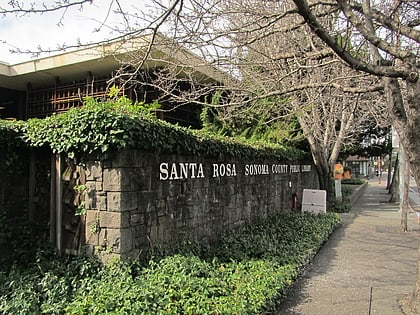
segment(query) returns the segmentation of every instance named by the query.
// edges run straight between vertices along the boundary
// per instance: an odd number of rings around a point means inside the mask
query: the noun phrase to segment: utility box
[[[322,213],[326,213],[326,208],[327,204],[326,197],[326,191],[322,190],[304,189],[303,191],[302,208],[302,212],[307,212],[317,214]]]

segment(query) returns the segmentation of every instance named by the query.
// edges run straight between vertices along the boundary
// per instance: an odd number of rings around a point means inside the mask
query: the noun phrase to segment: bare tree
[[[347,33],[341,34],[332,32],[327,28],[325,22],[313,13],[320,8],[325,6],[325,2],[300,0],[293,0],[297,7],[299,13],[312,30],[341,58],[352,68],[382,78],[386,89],[388,111],[392,119],[392,123],[399,135],[402,145],[406,151],[418,188],[420,183],[420,145],[418,135],[418,123],[420,119],[420,94],[419,71],[420,33],[419,29],[420,21],[420,7],[418,1],[406,0],[398,0],[374,2],[367,0],[360,1],[342,0],[328,2],[327,6],[338,11],[343,18],[342,24],[346,26]],[[414,313],[420,313],[420,259],[418,260],[416,285],[411,295],[408,308]],[[356,54],[350,49],[355,43],[371,50],[369,54]],[[338,35],[343,36],[347,45],[341,45],[337,40]]]
[[[281,119],[286,115],[296,115],[309,142],[320,179],[320,187],[330,192],[332,170],[342,146],[347,144],[369,112],[368,103],[359,96],[361,92],[377,92],[383,88],[372,79],[343,67],[343,62],[320,40],[312,37],[304,21],[297,19],[295,6],[289,1],[276,2],[259,0],[180,0],[168,1],[152,0],[150,5],[156,9],[152,12],[138,8],[133,12],[124,11],[118,0],[109,2],[110,8],[122,17],[124,28],[113,28],[114,39],[128,39],[148,32],[152,34],[149,47],[144,54],[130,54],[122,61],[124,65],[114,79],[127,84],[151,85],[161,91],[161,97],[180,105],[193,102],[204,105],[208,103],[204,96],[218,91],[223,95],[218,104],[225,119],[248,117],[251,111],[265,112],[264,117],[270,122]],[[218,86],[212,82],[204,83],[197,79],[195,68],[203,66],[198,59],[184,58],[185,62],[180,65],[182,58],[166,61],[165,70],[155,73],[154,80],[145,82],[141,71],[147,58],[160,62],[159,56],[150,54],[152,45],[157,46],[173,55],[180,54],[185,47],[191,50],[207,63],[226,73]],[[77,6],[81,9],[91,1],[58,1],[50,6],[45,5],[24,7],[18,2],[12,2],[9,10],[0,8],[2,14],[19,14],[44,13],[59,11],[65,13],[69,6]],[[335,30],[340,22],[335,6],[325,6],[325,10],[317,9],[318,15],[328,22],[327,28]],[[269,100],[264,108],[258,105],[261,99]],[[179,88],[188,83],[189,91]]]
[[[235,118],[249,120],[251,111],[257,111],[269,122],[281,119],[288,115],[297,116],[304,134],[308,138],[320,181],[320,187],[330,193],[332,189],[332,170],[342,146],[349,144],[365,121],[371,118],[371,108],[377,106],[378,102],[369,101],[369,97],[360,93],[377,93],[371,99],[382,100],[380,93],[383,89],[375,77],[355,72],[345,65],[323,42],[312,36],[307,26],[297,18],[295,7],[291,2],[270,2],[258,0],[237,0],[225,1],[203,0],[183,1],[182,11],[177,10],[175,15],[171,15],[167,21],[165,34],[176,42],[188,47],[203,58],[228,74],[221,85],[200,86],[193,91],[173,93],[176,86],[177,78],[168,76],[155,83],[157,88],[165,87],[164,92],[175,101],[187,100],[198,102],[202,93],[211,93],[218,90],[223,94],[217,105],[222,108],[218,111],[226,120]],[[321,14],[332,21],[338,21],[335,10]],[[269,100],[264,107],[260,106],[262,99]],[[334,22],[330,22],[331,29],[335,27]]]
[[[392,118],[393,124],[400,136],[401,141],[408,154],[417,183],[420,183],[420,160],[416,157],[420,155],[417,133],[417,122],[420,116],[419,77],[419,69],[420,33],[417,29],[420,22],[420,16],[419,5],[417,1],[384,1],[372,4],[368,0],[362,1],[334,1],[327,4],[340,12],[344,18],[346,34],[340,34],[328,30],[317,16],[312,13],[315,7],[324,6],[324,3],[313,1],[309,4],[306,0],[293,0],[305,21],[312,29],[334,52],[354,69],[383,78],[386,89],[388,105],[388,110]],[[354,54],[354,44],[364,46],[366,51],[372,51],[366,54]],[[337,39],[339,35],[344,38],[344,45],[340,45]]]

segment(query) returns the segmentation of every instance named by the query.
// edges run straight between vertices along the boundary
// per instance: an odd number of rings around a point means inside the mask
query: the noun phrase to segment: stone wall
[[[248,223],[255,223],[266,218],[272,213],[289,210],[292,206],[292,195],[297,191],[301,197],[303,188],[316,189],[318,184],[315,168],[308,163],[287,163],[275,160],[253,161],[231,158],[212,159],[204,157],[169,155],[162,155],[140,151],[126,151],[120,153],[112,162],[88,162],[86,170],[87,199],[86,234],[86,244],[90,253],[102,255],[104,260],[114,256],[124,259],[141,257],[157,246],[167,246],[185,240],[212,242],[217,240],[222,233]]]

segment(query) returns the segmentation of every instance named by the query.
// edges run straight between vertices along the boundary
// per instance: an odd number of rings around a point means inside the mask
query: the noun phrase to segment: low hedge
[[[341,182],[342,185],[361,185],[365,183],[366,181],[365,179],[357,178],[349,178],[347,179],[342,179]]]
[[[152,259],[145,265],[138,261],[130,262],[115,261],[103,266],[96,260],[84,257],[70,258],[63,257],[50,250],[39,250],[32,263],[22,266],[16,266],[0,272],[0,314],[204,314],[259,314],[271,310],[284,297],[297,275],[318,250],[339,223],[339,216],[335,214],[317,215],[290,213],[275,216],[263,224],[245,227],[240,230],[225,235],[217,247],[202,247],[187,242],[173,255]]]

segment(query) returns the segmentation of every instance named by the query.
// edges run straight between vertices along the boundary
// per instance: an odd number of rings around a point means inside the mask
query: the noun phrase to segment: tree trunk
[[[412,292],[409,304],[410,305],[410,309],[413,313],[414,314],[420,314],[420,262],[420,247],[419,245],[418,255],[419,259],[417,264],[416,283],[413,292]]]
[[[399,148],[401,153],[400,156],[400,187],[403,189],[400,189],[400,210],[401,214],[400,229],[401,232],[408,232],[408,224],[407,219],[409,203],[408,197],[409,189],[409,166],[407,161],[405,152],[403,148]]]
[[[407,101],[403,102],[402,92],[397,79],[385,78],[386,89],[387,91],[390,109],[390,113],[392,114],[393,124],[396,129],[400,139],[400,141],[406,152],[408,161],[417,185],[419,188],[420,178],[420,159],[418,158],[420,155],[420,137],[418,137],[418,129],[420,125],[420,82],[418,81],[414,83],[407,82]]]
[[[326,191],[327,193],[327,200],[329,200],[333,195],[333,185],[332,176],[333,174],[326,160],[321,156],[320,156],[316,153],[320,150],[318,150],[311,148],[312,153],[315,165],[317,171],[319,184],[319,188]]]
[[[319,187],[321,190],[325,190],[327,194],[327,200],[333,197],[333,192],[334,192],[332,179],[333,175],[333,168],[335,160],[325,152],[329,151],[322,142],[315,138],[311,132],[311,126],[308,125],[307,121],[300,116],[298,118],[302,129],[307,137],[310,146],[311,152],[318,175]],[[312,120],[311,123],[315,123]],[[339,149],[336,150],[339,152]]]
[[[387,182],[386,189],[389,190],[391,186],[392,176],[393,165],[392,164],[392,149],[389,153],[389,161],[388,165]]]
[[[406,102],[403,101],[402,93],[397,79],[385,78],[386,89],[388,100],[389,109],[393,119],[393,124],[397,131],[402,145],[406,151],[407,159],[409,163],[418,188],[419,188],[420,178],[420,137],[418,137],[418,128],[420,125],[420,82],[406,82],[407,86],[407,95]],[[420,314],[420,246],[417,264],[416,283],[409,302],[411,310],[414,314]]]

